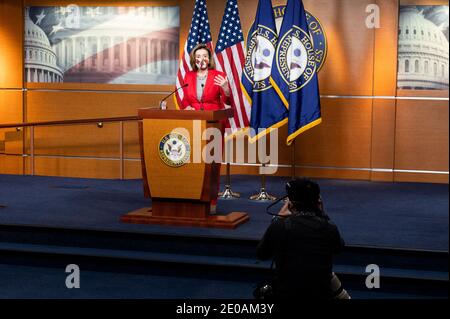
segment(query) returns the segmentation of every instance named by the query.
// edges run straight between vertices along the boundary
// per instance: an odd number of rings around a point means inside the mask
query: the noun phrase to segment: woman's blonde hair
[[[195,54],[198,50],[203,49],[207,51],[209,56],[209,61],[208,68],[211,69],[215,69],[215,63],[212,54],[211,50],[206,44],[200,43],[201,44],[197,44],[191,52],[190,57],[190,64],[192,68],[194,71],[198,71],[198,67],[196,66],[195,59]]]

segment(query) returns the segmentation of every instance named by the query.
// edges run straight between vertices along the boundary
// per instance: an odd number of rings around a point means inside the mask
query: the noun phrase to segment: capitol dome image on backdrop
[[[398,52],[398,88],[412,90],[447,90],[449,82],[449,6],[402,6],[400,10]]]

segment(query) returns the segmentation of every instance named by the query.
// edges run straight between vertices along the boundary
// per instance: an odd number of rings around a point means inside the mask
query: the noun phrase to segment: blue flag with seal
[[[271,77],[270,81],[286,107],[289,109],[288,122],[288,133],[287,144],[290,146],[297,136],[322,122],[319,90],[317,73],[318,71],[313,41],[309,31],[305,10],[301,0],[288,0],[280,32],[274,59]]]
[[[278,128],[287,123],[288,110],[282,102],[273,87],[270,81],[270,76],[278,38],[271,0],[259,0],[258,7],[254,23],[250,29],[247,41],[247,52],[244,64],[244,68],[241,82],[243,87],[244,94],[251,104],[250,128],[254,129],[256,134],[250,134],[250,141],[253,142],[259,138],[269,133],[271,129]]]

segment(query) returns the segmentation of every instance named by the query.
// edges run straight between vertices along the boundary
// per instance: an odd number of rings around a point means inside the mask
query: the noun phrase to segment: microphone
[[[201,85],[202,89],[201,100],[201,108],[202,112],[204,109],[203,104],[203,100],[204,86],[206,85],[202,83]]]
[[[162,109],[162,105],[164,101],[174,94],[181,89],[189,86],[188,82],[187,84],[186,82],[185,84],[178,88],[177,88],[172,92],[171,93],[161,100],[160,105],[160,109]]]

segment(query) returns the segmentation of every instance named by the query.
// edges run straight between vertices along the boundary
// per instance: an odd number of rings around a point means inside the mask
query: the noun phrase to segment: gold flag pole
[[[250,200],[257,201],[272,201],[277,199],[276,197],[269,194],[266,190],[266,174],[263,173],[261,176],[262,176],[261,181],[261,188],[259,193],[254,195],[250,197]],[[266,168],[266,164],[262,164],[263,170],[265,166]]]
[[[231,186],[231,161],[233,161],[233,142],[232,144],[233,139],[226,139],[224,143],[225,147],[225,151],[226,171],[226,176],[225,187],[224,191],[219,193],[218,196],[221,199],[231,200],[232,199],[240,198],[240,194],[232,191]]]
[[[235,192],[231,189],[231,184],[230,169],[231,165],[228,161],[226,164],[226,176],[225,189],[224,191],[219,193],[219,198],[222,199],[227,199],[227,200],[231,199],[240,198],[240,194]]]
[[[291,174],[292,179],[295,179],[296,175],[296,141],[295,138],[291,146]]]

